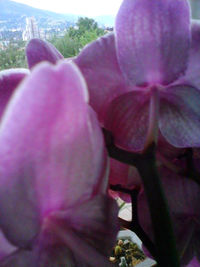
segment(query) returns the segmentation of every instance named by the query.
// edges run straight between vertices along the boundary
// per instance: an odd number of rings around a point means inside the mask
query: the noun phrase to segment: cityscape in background
[[[39,29],[39,28],[36,21],[35,17],[27,17],[26,20],[26,27],[24,31],[22,33],[22,37],[23,41],[28,41],[32,39],[33,38],[40,38],[46,40],[51,38],[52,37],[50,32],[51,30],[51,28],[49,28],[49,32],[44,29]],[[64,35],[64,31],[63,30],[62,35]]]
[[[60,14],[45,10],[35,8],[9,0],[0,0],[0,70],[12,68],[27,68],[27,63],[25,53],[25,48],[28,42],[33,38],[39,38],[43,40],[48,41],[56,47],[65,58],[76,56],[86,44],[87,44],[101,36],[113,30],[114,20],[114,16],[103,16],[95,17],[95,19],[71,14]]]
[[[76,27],[74,22],[73,21],[70,25],[69,22],[65,27],[64,23],[56,24],[55,25],[51,23],[49,26],[43,28],[38,26],[38,22],[34,16],[30,16],[32,17],[24,17],[24,22],[25,20],[24,26],[8,29],[6,27],[2,28],[0,28],[0,49],[5,50],[12,41],[12,43],[16,43],[19,41],[28,41],[33,38],[40,38],[44,40],[49,40],[54,37],[60,37],[64,36],[66,32],[69,27]],[[0,23],[1,25],[1,20]]]
[[[76,23],[78,20],[79,16],[71,14],[67,14],[65,15],[52,12],[31,7],[23,4],[8,0],[0,0],[0,11],[1,9],[0,18],[0,50],[6,49],[11,43],[17,46],[18,42],[24,41],[26,42],[33,38],[40,38],[44,40],[49,40],[55,37],[63,37],[66,33],[69,28],[76,28]],[[114,22],[114,18],[107,16],[102,16],[95,19],[98,23],[100,28],[109,30],[113,26]]]

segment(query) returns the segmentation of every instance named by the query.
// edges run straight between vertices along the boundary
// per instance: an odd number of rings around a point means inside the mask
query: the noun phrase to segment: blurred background
[[[65,58],[72,57],[78,54],[85,45],[105,34],[113,31],[114,27],[115,17],[122,1],[122,0],[109,1],[105,0],[72,0],[74,1],[66,0],[49,1],[43,0],[17,0],[13,1],[9,0],[0,0],[0,70],[21,67],[27,67],[25,56],[25,47],[28,41],[33,38],[40,38],[50,42],[62,53]],[[200,0],[189,0],[192,8],[192,17],[195,19],[200,19]]]

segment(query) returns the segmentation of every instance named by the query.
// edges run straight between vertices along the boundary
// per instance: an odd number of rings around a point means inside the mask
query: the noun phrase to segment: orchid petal
[[[130,90],[125,84],[125,82],[117,61],[115,46],[114,34],[109,34],[93,42],[84,48],[76,59],[74,60],[81,70],[87,82],[90,95],[90,103],[91,105],[97,113],[101,122],[106,115],[106,111],[108,106],[112,99],[121,94]]]
[[[149,96],[148,92],[138,91],[132,91],[134,92],[127,93],[114,99],[110,105],[107,113],[107,117],[105,122],[105,126],[108,130],[112,132],[116,145],[117,145],[125,149],[135,151],[139,151],[143,149],[145,144],[148,127],[149,119]]]
[[[163,155],[162,156],[167,159],[172,160],[185,153],[185,149],[181,148],[178,148],[173,146],[164,138],[160,132],[159,133],[157,147],[157,151],[159,156]]]
[[[110,166],[109,183],[112,185],[120,185],[124,188],[130,189],[139,188],[142,186],[142,182],[138,172],[136,168],[120,162],[116,160],[111,158],[110,161]],[[113,198],[119,197],[124,200],[124,201],[129,202],[131,201],[130,196],[131,195],[123,193],[110,190],[109,191],[110,195],[115,197]]]
[[[118,214],[118,207],[115,201],[109,197],[105,195],[98,195],[90,200],[83,203],[78,203],[71,209],[63,213],[63,217],[67,222],[68,227],[70,226],[76,233],[80,237],[84,240],[88,240],[89,244],[91,245],[103,255],[109,256],[113,246],[115,244],[117,232],[119,231],[119,226],[116,221]],[[73,211],[76,210],[76,212]]]
[[[54,64],[61,59],[63,59],[63,57],[59,51],[50,43],[46,41],[44,41],[40,39],[34,38],[36,39],[32,39],[28,44],[26,48],[26,53],[27,57],[28,65],[30,69],[40,62],[45,61],[47,61]]]
[[[57,266],[66,265],[72,267],[109,266],[113,266],[109,263],[108,258],[116,240],[116,235],[119,229],[119,226],[116,222],[118,211],[117,203],[111,199],[106,195],[101,195],[94,196],[91,200],[83,202],[78,202],[70,208],[52,213],[48,218],[50,228],[44,233],[40,240],[39,245],[41,253],[40,260],[45,266]],[[55,236],[57,238],[51,237],[53,242],[58,241],[53,245],[49,245],[49,236]]]
[[[64,266],[69,267],[77,267],[81,265],[76,265],[76,260],[71,250],[65,246],[57,244],[56,245],[50,246],[49,245],[45,246],[40,245],[40,247],[38,247],[35,249],[38,255],[37,260],[37,265],[34,266],[43,267],[47,267],[45,266],[52,267]]]
[[[192,33],[192,41],[190,51],[188,64],[186,72],[184,76],[182,77],[180,77],[180,81],[177,82],[184,84],[188,84],[198,88],[199,90],[200,88],[200,21],[198,20],[193,20],[192,23],[191,27]]]
[[[37,247],[37,246],[30,251],[31,250],[19,250],[12,254],[4,260],[0,262],[0,266],[3,267],[28,267],[26,266],[33,267],[55,267],[62,266],[73,267],[77,267],[81,265],[76,264],[75,260],[72,253],[68,248],[61,246],[56,245],[58,246],[52,246],[45,248],[41,248]]]
[[[1,230],[0,232],[0,261],[5,258],[9,255],[15,252],[17,249],[16,247],[9,243],[9,241],[7,240]]]
[[[17,252],[10,255],[10,257],[6,258],[4,261],[0,262],[0,266],[3,267],[28,267],[26,266],[32,267],[39,266],[38,263],[38,262],[33,252],[28,250],[18,250]]]
[[[75,252],[78,257],[78,260],[75,259],[76,261],[75,267],[83,266],[85,267],[89,267],[93,266],[100,267],[104,266],[107,267],[111,267],[114,265],[108,261],[108,257],[105,256],[98,252],[94,247],[90,245],[81,238],[74,232],[72,231],[68,231],[66,235],[62,236],[66,244],[68,244],[71,249],[74,253]],[[64,235],[63,234],[62,231],[60,234]],[[113,266],[117,267],[116,265]]]
[[[175,221],[174,226],[176,234],[176,242],[177,242],[180,255],[181,262],[184,267],[193,257],[195,253],[195,241],[198,237],[199,238],[195,230],[197,230],[194,228],[197,228],[195,222],[189,218],[188,218],[183,215]]]
[[[200,265],[200,261],[198,261],[196,257],[194,257],[187,266],[188,267],[199,267]]]
[[[113,185],[117,185],[118,184],[122,185],[123,187],[132,189],[136,187],[138,188],[139,187],[142,185],[142,182],[138,172],[136,168],[120,162],[116,160],[111,158],[110,161],[110,166],[109,183]]]
[[[61,225],[62,220],[64,228],[67,224],[66,232],[62,230],[61,240],[63,240],[71,250],[74,254],[74,256],[78,257],[83,260],[83,262],[87,263],[86,266],[110,266],[108,259],[116,240],[116,236],[119,229],[119,225],[116,221],[118,213],[118,208],[116,202],[107,196],[105,195],[98,195],[90,200],[83,203],[78,203],[72,208],[62,212],[55,213],[53,219],[56,225]],[[77,247],[77,241],[79,245]]]
[[[200,216],[199,212],[200,190],[199,186],[193,181],[188,178],[182,177],[176,174],[165,168],[160,168],[160,173],[162,178],[162,182],[168,202],[171,213],[171,218],[173,223],[175,235],[179,252],[183,263],[187,263],[193,256],[198,248],[195,244],[199,239],[199,234]],[[139,193],[138,204],[139,218],[141,225],[147,234],[153,239],[153,232],[148,205],[144,192]]]
[[[23,79],[25,76],[29,74],[29,71],[26,69],[8,69],[10,70],[6,70],[0,71],[0,117],[1,117],[7,104],[10,99],[11,96],[16,88]]]
[[[155,83],[168,84],[173,81],[186,70],[190,40],[190,15],[188,2],[185,0],[150,0],[124,0],[118,13],[116,21],[116,36],[117,54],[120,67],[126,78],[131,84],[142,85]]]
[[[166,89],[166,91],[161,93],[160,114],[159,124],[161,132],[168,142],[176,147],[200,147],[200,91],[192,87],[184,86],[175,86]]]
[[[88,98],[86,85],[78,69],[74,63],[63,63],[55,67],[47,63],[43,63],[37,67],[18,89],[5,114],[0,130],[0,155],[1,159],[0,166],[1,173],[0,180],[0,224],[4,232],[13,243],[22,246],[27,245],[39,231],[40,221],[52,211],[72,205],[78,201],[87,199],[100,191],[106,191],[106,158],[103,137],[96,118],[87,103]]]

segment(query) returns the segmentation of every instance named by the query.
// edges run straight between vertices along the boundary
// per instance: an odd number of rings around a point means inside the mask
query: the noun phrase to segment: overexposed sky
[[[116,15],[117,12],[122,2],[122,0],[15,0],[13,1],[18,2],[26,4],[37,8],[49,10],[54,12],[63,13],[68,13],[82,15],[89,16],[110,15]]]

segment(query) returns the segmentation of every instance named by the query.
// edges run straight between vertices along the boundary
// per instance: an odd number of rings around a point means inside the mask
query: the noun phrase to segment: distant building
[[[24,30],[22,35],[23,41],[28,41],[33,38],[40,38],[40,32],[36,21],[34,17],[27,17],[26,20],[26,26],[25,30]]]

